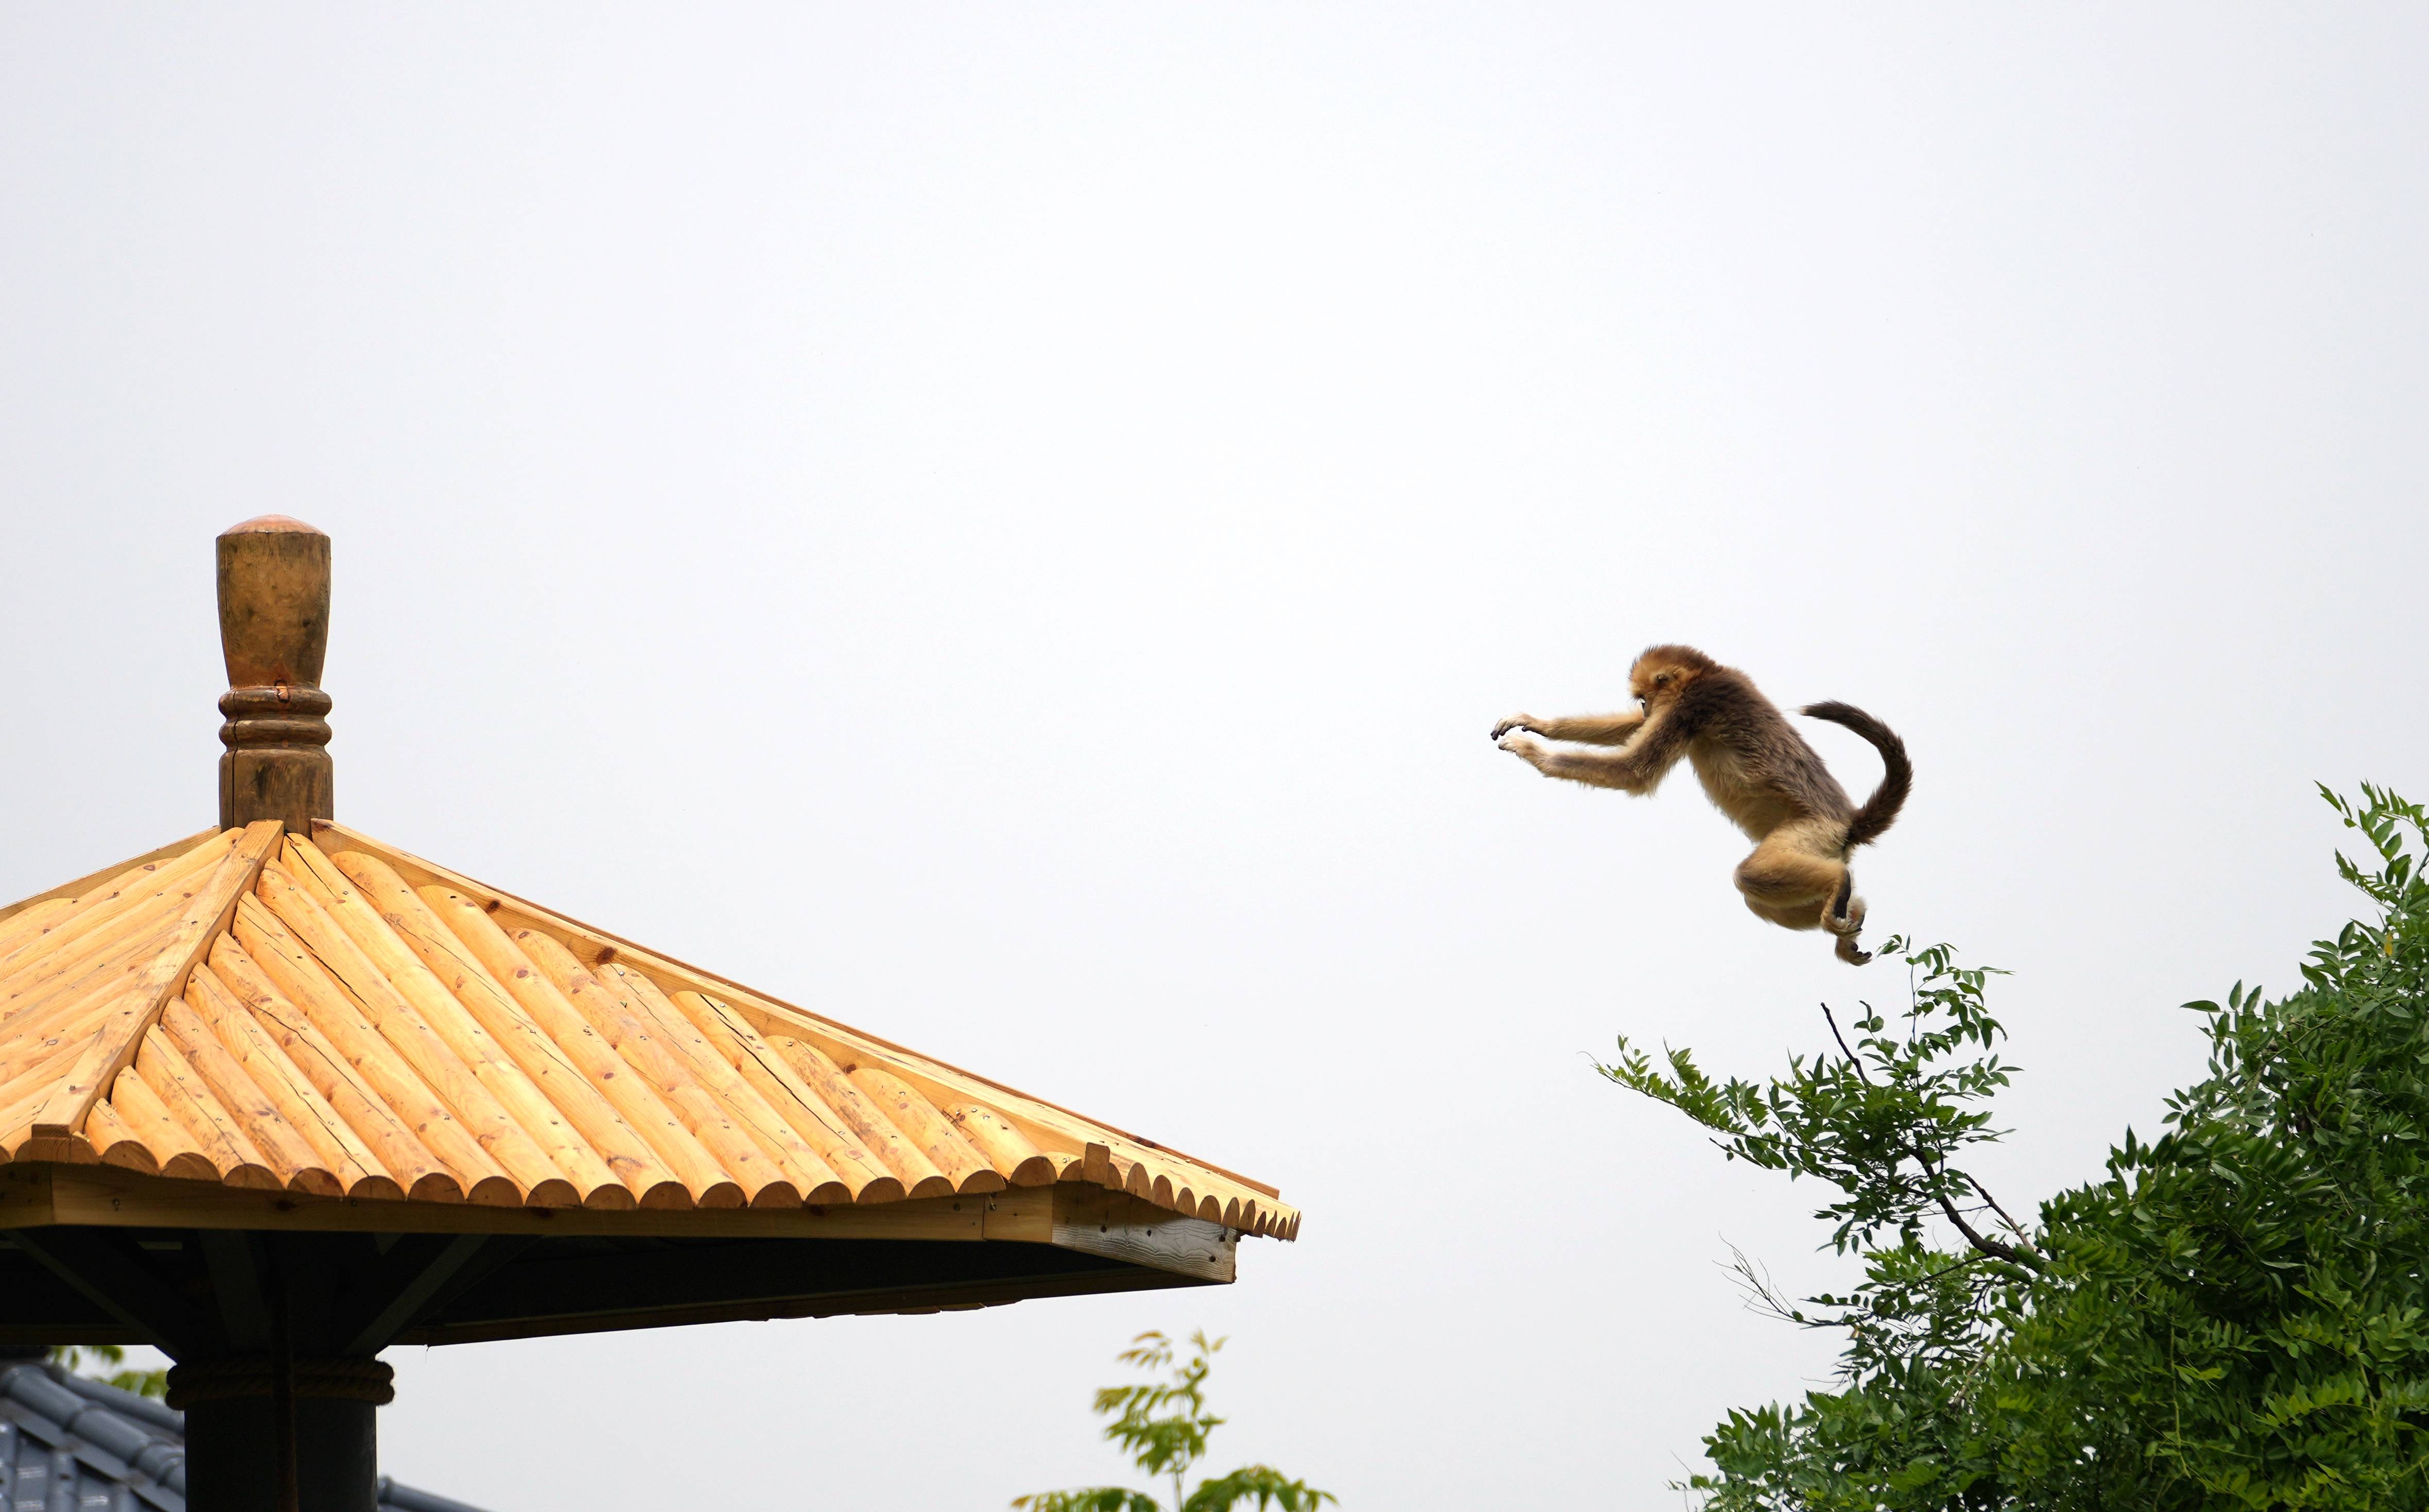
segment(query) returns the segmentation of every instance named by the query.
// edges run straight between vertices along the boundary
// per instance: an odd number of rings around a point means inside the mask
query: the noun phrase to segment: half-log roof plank
[[[276,824],[266,821],[249,826],[212,867],[211,874],[156,944],[152,959],[116,996],[102,1022],[94,1027],[55,1090],[30,1119],[26,1151],[3,1133],[0,1138],[25,1158],[98,1160],[98,1156],[76,1131],[120,1072],[133,1061],[146,1032],[228,922],[281,832]]]
[[[1277,1234],[1295,1223],[1296,1212],[1279,1201],[1277,1189],[874,1035],[753,991],[741,984],[453,871],[334,821],[315,821],[314,831],[323,842],[375,855],[418,887],[434,884],[472,898],[511,929],[517,922],[553,939],[579,945],[574,958],[586,966],[619,961],[640,969],[667,990],[688,988],[735,1004],[773,1042],[777,1033],[800,1037],[848,1067],[872,1059],[917,1087],[934,1104],[974,1101],[1003,1113],[1048,1155],[1067,1159],[1066,1175],[1075,1170],[1092,1144],[1106,1151],[1101,1180],[1118,1190],[1151,1189],[1157,1176],[1192,1191],[1198,1215],[1256,1232]],[[1131,1174],[1144,1165],[1134,1185]]]
[[[207,1185],[226,1202],[249,1187],[291,1203],[369,1204],[374,1229],[414,1231],[400,1208],[456,1208],[441,1228],[480,1232],[512,1208],[631,1216],[605,1232],[714,1234],[711,1213],[868,1211],[885,1232],[922,1228],[930,1203],[1091,1190],[1225,1230],[1290,1236],[1297,1220],[1269,1188],[664,957],[324,821],[308,839],[266,820],[158,853],[57,900],[13,959],[18,1002],[0,1013],[0,1159],[107,1163],[133,1177]]]

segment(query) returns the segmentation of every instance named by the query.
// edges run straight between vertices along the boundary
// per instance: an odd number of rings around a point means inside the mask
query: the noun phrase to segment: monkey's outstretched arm
[[[1634,738],[1620,748],[1582,752],[1551,750],[1523,733],[1510,733],[1499,742],[1500,748],[1525,759],[1545,775],[1640,794],[1650,792],[1685,753],[1693,731],[1672,712],[1667,711],[1644,721]]]
[[[1524,714],[1510,715],[1495,727],[1491,736],[1496,743],[1513,730],[1528,731],[1555,740],[1607,746],[1625,745],[1644,724],[1646,716],[1640,709],[1613,715],[1555,717],[1546,720]]]

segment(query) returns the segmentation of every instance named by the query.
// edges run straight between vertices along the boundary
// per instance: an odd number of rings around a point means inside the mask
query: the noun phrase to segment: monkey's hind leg
[[[1867,911],[1864,900],[1853,896],[1852,871],[1843,869],[1841,882],[1824,910],[1818,924],[1837,936],[1836,955],[1847,963],[1861,965],[1873,959],[1872,953],[1860,949],[1855,943],[1863,927]]]
[[[1842,885],[1846,870],[1841,862],[1816,855],[1793,834],[1783,830],[1767,837],[1736,869],[1733,879],[1751,909],[1760,916],[1790,929],[1804,929],[1826,926],[1835,891]]]
[[[1760,901],[1748,896],[1744,900],[1750,912],[1760,918],[1792,930],[1807,930],[1820,928],[1820,920],[1813,909],[1806,905],[1782,907]]]
[[[1854,943],[1864,920],[1864,902],[1853,896],[1852,873],[1821,832],[1803,827],[1785,827],[1770,835],[1738,866],[1734,879],[1751,909],[1760,916],[1790,929],[1823,929],[1837,937],[1836,955],[1852,964],[1862,964],[1872,958]]]

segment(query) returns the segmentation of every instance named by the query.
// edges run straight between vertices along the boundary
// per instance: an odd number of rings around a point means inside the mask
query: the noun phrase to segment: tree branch
[[[2041,1258],[2028,1251],[1984,1235],[1972,1226],[1945,1193],[1935,1193],[1938,1203],[1944,1214],[1964,1239],[1982,1255],[2002,1259],[2037,1272],[2044,1269]]]
[[[1993,1197],[1978,1179],[1968,1173],[1960,1173],[1990,1208],[1996,1212],[2010,1230],[2020,1238],[2024,1238],[2026,1232]]]
[[[1933,1197],[1940,1208],[1963,1238],[1979,1253],[2039,1272],[2045,1268],[2042,1259],[2026,1245],[2019,1247],[1982,1234],[1969,1223],[1943,1189],[1945,1167],[1935,1167],[1928,1156],[1918,1146],[1908,1145],[1908,1152],[1934,1182]],[[1955,1172],[1982,1195],[2020,1236],[2022,1231],[1973,1176],[1965,1173]]]
[[[1869,1078],[1860,1061],[1848,1046],[1837,1025],[1829,1006],[1825,1003],[1820,1006],[1835,1040],[1850,1063],[1857,1070],[1859,1079],[1869,1084]]]

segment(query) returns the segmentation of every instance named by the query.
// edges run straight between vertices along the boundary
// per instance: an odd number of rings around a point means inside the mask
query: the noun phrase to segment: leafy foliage
[[[2002,1031],[1982,999],[1988,975],[1939,945],[1908,953],[1913,1002],[1896,1023],[1866,1007],[1832,1054],[1792,1060],[1788,1075],[1762,1084],[1711,1081],[1683,1050],[1654,1060],[1625,1045],[1605,1075],[1712,1128],[1724,1154],[1836,1189],[1817,1216],[1831,1225],[1830,1245],[1861,1255],[1863,1279],[1850,1293],[1789,1304],[1741,1261],[1757,1299],[1791,1322],[1844,1336],[1838,1389],[1730,1415],[1705,1441],[1716,1471],[1688,1483],[1713,1512],[1770,1509],[2375,1509],[2429,1507],[2429,894],[2415,856],[2429,844],[2429,814],[2393,794],[2365,785],[2359,802],[2321,791],[2371,851],[2338,869],[2371,900],[2371,913],[2313,948],[2299,991],[2273,1002],[2238,983],[2223,1002],[2195,1002],[2211,1046],[2206,1076],[2170,1099],[2163,1131],[2147,1143],[2127,1130],[2101,1179],[2055,1195],[2029,1224],[2015,1223],[1960,1164],[1970,1148],[1995,1138],[1989,1102],[2011,1073],[1992,1053]]]
[[[167,1370],[141,1371],[124,1368],[124,1349],[111,1344],[56,1346],[50,1350],[49,1360],[75,1373],[99,1380],[110,1386],[156,1399],[165,1397],[167,1389]]]
[[[1172,1481],[1172,1512],[1229,1512],[1244,1504],[1281,1512],[1314,1512],[1324,1503],[1339,1499],[1260,1464],[1201,1481],[1195,1490],[1184,1491],[1186,1474],[1205,1454],[1212,1431],[1226,1421],[1210,1413],[1203,1395],[1213,1358],[1226,1341],[1193,1333],[1191,1358],[1176,1367],[1174,1344],[1160,1331],[1139,1335],[1116,1359],[1138,1369],[1170,1372],[1170,1380],[1107,1388],[1096,1393],[1092,1411],[1115,1419],[1102,1432],[1124,1450],[1142,1472]],[[1015,1499],[1011,1505],[1021,1512],[1165,1512],[1150,1494],[1121,1487],[1105,1487],[1031,1494]]]

